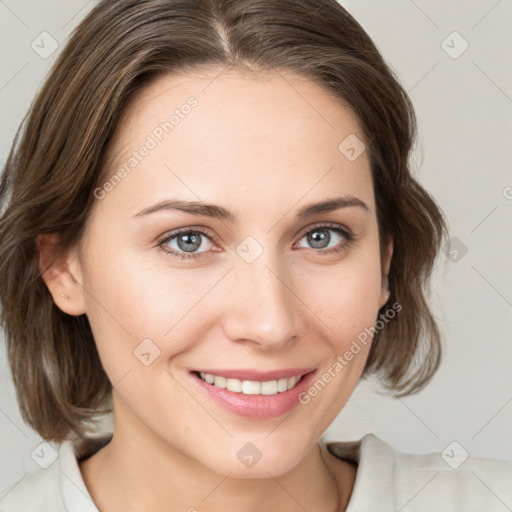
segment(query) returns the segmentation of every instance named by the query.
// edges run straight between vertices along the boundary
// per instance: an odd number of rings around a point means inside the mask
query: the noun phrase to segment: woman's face
[[[363,135],[355,117],[320,87],[294,75],[283,73],[252,75],[216,70],[210,74],[166,76],[141,91],[118,127],[110,167],[116,177],[95,192],[97,199],[80,246],[71,256],[70,269],[81,286],[83,309],[89,319],[104,369],[113,385],[115,433],[128,439],[140,439],[164,452],[179,453],[218,472],[241,478],[284,474],[304,458],[347,401],[361,376],[371,343],[359,344],[360,350],[349,361],[345,355],[360,333],[375,323],[379,309],[388,298],[383,286],[375,203],[368,155],[362,145]],[[201,380],[199,371],[216,376],[213,384]]]

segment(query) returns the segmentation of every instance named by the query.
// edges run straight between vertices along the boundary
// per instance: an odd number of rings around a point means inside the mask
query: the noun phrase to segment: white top
[[[347,512],[389,512],[393,511],[412,512],[483,512],[503,512],[512,510],[512,462],[476,457],[470,457],[463,461],[465,454],[457,443],[453,443],[443,454],[435,453],[421,455],[399,452],[374,435],[366,434],[361,440],[349,442],[330,442],[325,445],[334,456],[358,464],[357,476]],[[81,476],[77,458],[91,455],[111,440],[111,434],[100,438],[91,438],[77,442],[65,441],[59,446],[58,457],[49,467],[30,474],[16,484],[0,493],[0,512],[98,512]]]

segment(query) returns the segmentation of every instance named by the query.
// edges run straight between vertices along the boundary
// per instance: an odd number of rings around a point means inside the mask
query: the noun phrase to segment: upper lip
[[[262,372],[252,369],[208,369],[194,370],[199,373],[211,374],[217,376],[234,379],[253,381],[259,381],[263,382],[277,380],[285,378],[300,377],[315,370],[315,368],[288,368]]]

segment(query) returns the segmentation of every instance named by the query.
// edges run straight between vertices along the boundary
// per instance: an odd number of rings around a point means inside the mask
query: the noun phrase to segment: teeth
[[[230,391],[238,393],[242,392],[242,381],[241,381],[237,379],[227,379],[226,385],[226,389]]]
[[[227,383],[227,379],[226,379],[223,377],[215,376],[215,378],[213,375],[209,375],[210,379],[212,378],[210,377],[214,377],[214,382],[213,383],[215,386],[223,389],[226,388]]]
[[[214,383],[215,379],[215,377],[213,375],[209,374],[201,374],[204,375],[204,379],[207,383],[212,384]]]
[[[262,382],[261,385],[261,394],[266,395],[273,395],[277,394],[278,390],[278,382],[279,381],[275,380],[274,381]]]
[[[244,394],[249,394],[256,395],[261,394],[261,391],[262,383],[255,381],[236,381],[241,383],[241,392]],[[232,391],[232,388],[228,390]]]
[[[284,378],[285,379],[279,379],[277,382],[277,391],[279,392],[283,392],[287,390],[288,388],[288,379]]]
[[[227,378],[201,372],[199,375],[202,380],[219,388],[228,390],[234,392],[249,395],[275,395],[293,388],[297,384],[301,377],[297,377],[285,378],[277,380],[263,382],[242,380]]]

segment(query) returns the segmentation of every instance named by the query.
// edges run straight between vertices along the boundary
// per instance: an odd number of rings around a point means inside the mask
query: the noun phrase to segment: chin
[[[275,477],[282,476],[295,468],[309,452],[317,440],[311,437],[305,438],[303,430],[295,426],[292,431],[285,429],[282,424],[280,433],[274,432],[269,435],[270,430],[263,434],[238,434],[228,440],[222,445],[215,443],[200,451],[195,454],[196,461],[221,475],[228,475],[232,478],[243,479],[269,478],[269,474]],[[293,435],[298,432],[302,435]]]
[[[262,454],[260,459],[251,461],[247,459],[243,461],[238,460],[236,452],[232,452],[230,457],[215,461],[204,461],[212,470],[221,475],[229,475],[233,479],[268,479],[270,475],[277,478],[287,473],[295,468],[301,461],[301,454],[296,452],[292,453],[281,451],[270,454]],[[209,464],[209,462],[213,462],[213,466]]]

